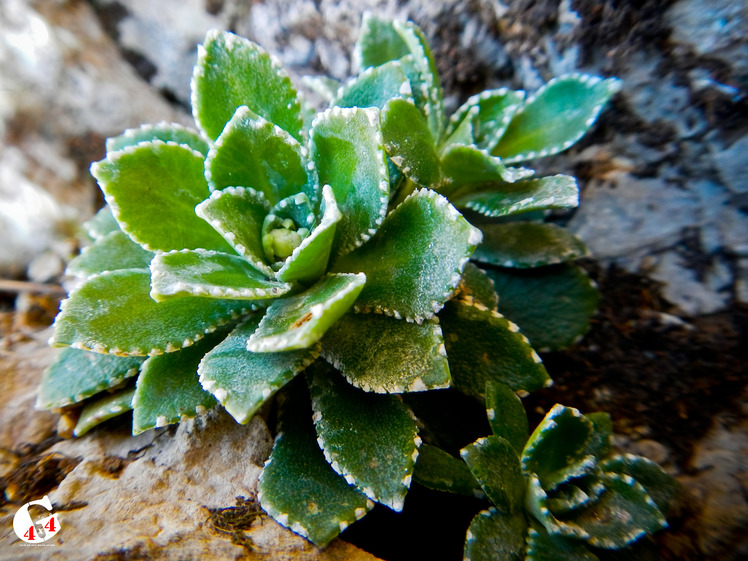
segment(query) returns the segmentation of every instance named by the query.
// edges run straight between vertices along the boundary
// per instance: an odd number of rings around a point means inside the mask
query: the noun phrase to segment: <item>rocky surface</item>
[[[189,123],[189,79],[197,45],[209,27],[228,28],[260,42],[287,66],[295,79],[305,74],[325,73],[343,81],[352,72],[350,55],[363,10],[415,20],[430,38],[444,83],[447,107],[453,108],[474,91],[503,85],[532,90],[559,73],[580,71],[622,78],[624,87],[592,132],[570,151],[541,164],[544,169],[575,174],[583,187],[582,206],[568,221],[603,266],[613,265],[657,280],[684,330],[702,329],[697,317],[748,304],[748,176],[746,172],[748,117],[748,5],[734,0],[642,0],[630,3],[584,0],[447,0],[443,1],[219,0],[5,0],[0,3],[0,244],[0,277],[54,281],[75,249],[74,227],[101,203],[88,172],[89,163],[102,157],[104,138],[141,123],[165,120]],[[245,508],[234,497],[250,497],[269,434],[257,423],[243,427],[198,422],[140,440],[97,432],[79,441],[54,443],[57,418],[49,413],[32,413],[34,376],[52,356],[43,346],[44,334],[27,331],[37,343],[17,343],[16,324],[0,346],[1,371],[17,374],[0,376],[2,395],[15,395],[0,407],[0,475],[5,483],[26,462],[40,466],[39,483],[58,505],[88,502],[87,506],[63,512],[71,524],[59,538],[75,543],[73,529],[90,532],[110,519],[118,521],[116,534],[102,530],[78,558],[146,558],[267,556],[313,558],[322,554],[262,516],[240,533],[216,531],[208,508]],[[744,413],[719,416],[689,457],[678,465],[665,445],[647,437],[646,427],[620,441],[666,459],[703,506],[689,530],[698,533],[685,558],[731,558],[746,550],[738,541],[748,525]],[[221,477],[179,457],[223,454]],[[5,505],[0,523],[2,544],[13,542],[6,523],[14,505]],[[350,551],[341,543],[325,551],[326,558],[346,558]],[[229,435],[250,436],[247,450],[236,450]],[[37,558],[23,548],[3,549],[19,558]],[[5,296],[0,305],[11,309],[14,300]]]

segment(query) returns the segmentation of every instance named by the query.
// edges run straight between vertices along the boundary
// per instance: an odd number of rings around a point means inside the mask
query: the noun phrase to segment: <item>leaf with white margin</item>
[[[382,112],[382,132],[387,153],[405,176],[420,186],[436,188],[442,183],[442,173],[439,158],[434,145],[434,138],[422,113],[410,99],[394,98],[387,102]]]
[[[245,300],[268,300],[280,297],[291,290],[292,285],[268,280],[265,274],[257,270],[247,261],[240,256],[198,249],[174,251],[157,255],[151,263],[151,287],[150,296],[157,302],[162,302],[172,298],[193,297]]]
[[[561,536],[549,534],[540,524],[529,529],[527,539],[527,561],[598,561],[598,557],[592,553],[584,543],[577,540],[565,538]]]
[[[153,251],[164,251],[201,248],[232,252],[231,248],[221,236],[195,214],[195,206],[210,195],[203,171],[203,155],[187,146],[155,141],[145,142],[108,154],[107,158],[91,165],[91,173],[96,178],[113,213],[123,231],[146,249]]]
[[[263,509],[280,524],[305,537],[319,547],[324,547],[348,526],[365,515],[375,505],[366,496],[339,476],[326,461],[316,441],[316,434],[311,421],[311,413],[304,383],[289,383],[279,397],[280,425],[270,457],[266,462],[258,483],[258,499]]]
[[[332,190],[329,185],[324,185],[322,193],[322,201],[320,207],[321,220],[307,237],[303,239],[300,245],[296,247],[276,275],[277,279],[284,282],[297,281],[303,283],[310,283],[321,277],[327,268],[334,240],[337,225],[342,217],[335,200]]]
[[[139,357],[118,357],[69,348],[61,349],[56,361],[44,371],[38,392],[36,407],[41,410],[68,406],[82,401],[98,393],[121,384],[126,379],[136,375],[144,359]]]
[[[338,90],[336,97],[330,105],[341,107],[375,107],[382,109],[390,98],[399,97],[408,98],[411,94],[410,84],[399,60],[393,60],[382,65],[368,68],[352,79]]]
[[[342,216],[336,227],[335,239],[331,260],[344,255],[368,241],[379,228],[386,214],[389,201],[389,180],[379,120],[379,110],[372,108],[363,109],[334,107],[318,115],[313,122],[310,137],[312,158],[317,169],[320,185],[330,185]]]
[[[144,141],[160,140],[164,142],[172,142],[188,146],[206,156],[209,149],[208,142],[196,131],[175,123],[169,123],[164,121],[157,124],[146,124],[136,128],[126,130],[120,135],[106,139],[106,152],[114,152],[129,146],[133,146]]]
[[[439,191],[450,195],[454,193],[458,195],[480,189],[487,183],[512,183],[528,177],[534,174],[534,170],[507,167],[501,159],[490,155],[487,151],[478,148],[474,146],[452,145],[443,152],[441,163],[443,172],[447,179],[446,183]]]
[[[601,461],[600,468],[605,472],[611,472],[621,475],[628,475],[635,479],[646,490],[661,512],[667,513],[673,500],[680,491],[681,487],[677,480],[662,469],[659,465],[645,457],[628,454],[614,455]]]
[[[494,311],[498,311],[498,296],[495,290],[493,281],[486,273],[485,271],[477,266],[473,262],[468,262],[465,266],[459,286],[459,291],[456,297],[470,305],[474,303],[478,303]]]
[[[520,222],[482,225],[483,242],[472,257],[477,261],[502,267],[523,268],[530,268],[557,264],[583,257],[588,253],[586,246],[575,236],[563,227],[550,223]]]
[[[609,413],[601,412],[586,413],[585,417],[592,423],[592,433],[583,453],[592,455],[599,459],[608,457],[612,449],[613,423]]]
[[[413,481],[430,489],[459,494],[472,497],[483,498],[485,495],[479,484],[466,464],[462,461],[436,446],[421,444],[417,461],[413,474]]]
[[[470,97],[451,117],[445,136],[449,138],[446,144],[453,142],[452,137],[459,128],[464,126],[466,120],[472,124],[471,142],[463,144],[473,144],[490,152],[502,136],[513,116],[522,105],[525,95],[523,91],[513,91],[506,88],[487,90]]]
[[[489,189],[477,191],[457,196],[452,198],[453,204],[460,209],[466,208],[490,217],[508,216],[529,211],[569,209],[578,207],[579,201],[579,192],[575,177],[563,175],[555,175],[539,178],[522,180],[512,183],[501,183],[492,185]]]
[[[501,157],[506,164],[548,156],[565,150],[577,142],[594,123],[606,103],[620,88],[620,81],[612,78],[605,80],[595,76],[579,74],[569,74],[553,79],[527,99],[526,103],[514,116],[500,140],[491,151],[493,155]]]
[[[307,348],[319,341],[330,326],[336,322],[352,305],[366,282],[366,276],[362,274],[328,274],[310,288],[299,295],[276,300],[268,308],[259,326],[249,339],[247,349],[253,352],[275,352]]]
[[[109,205],[105,205],[91,218],[82,224],[85,231],[91,239],[96,240],[100,239],[108,234],[116,231],[120,231],[120,227],[113,215]]]
[[[543,525],[547,532],[554,535],[584,540],[589,539],[590,535],[583,529],[573,522],[573,520],[567,521],[556,518],[550,509],[550,501],[546,492],[543,488],[536,474],[530,473],[528,476],[528,486],[525,501],[525,507],[527,512]]]
[[[49,343],[54,346],[65,346],[97,352],[118,355],[143,356],[175,351],[189,346],[218,327],[246,312],[250,303],[245,301],[188,297],[171,299],[160,304],[150,298],[150,272],[146,269],[130,269],[105,273],[89,279],[67,299],[63,301],[54,325],[55,331]]]
[[[503,438],[511,444],[519,456],[522,452],[529,435],[528,420],[522,401],[507,385],[489,380],[486,385],[486,404],[488,420],[494,434]]]
[[[410,50],[400,34],[396,30],[391,20],[379,18],[368,12],[363,15],[359,37],[353,52],[354,67],[360,70],[364,70],[370,67],[379,66],[391,61],[397,60],[409,54]]]
[[[402,510],[405,497],[409,489],[421,441],[413,414],[407,406],[396,396],[375,394],[352,387],[330,368],[310,368],[307,372],[318,442],[329,464],[352,485],[363,491],[366,496],[398,512]]]
[[[468,259],[482,238],[479,231],[468,223],[446,198],[430,190],[422,189],[411,194],[388,215],[376,236],[364,246],[340,259],[334,266],[335,271],[364,272],[368,280],[355,306],[356,311],[366,312],[371,311],[419,323],[433,316],[455,292]]]
[[[448,388],[450,384],[449,368],[440,327],[436,322],[426,322],[421,325],[374,314],[349,314],[344,316],[329,329],[323,340],[323,357],[339,370],[349,383],[368,392],[387,393],[398,393]]]
[[[281,388],[318,357],[320,350],[319,346],[313,346],[306,349],[274,353],[254,353],[247,350],[247,342],[259,323],[262,315],[251,315],[245,322],[233,330],[226,339],[207,353],[201,361],[198,370],[199,377],[202,388],[212,393],[237,422],[244,424],[249,421],[264,403]]]
[[[155,254],[144,249],[138,244],[132,241],[124,232],[117,230],[99,238],[95,243],[83,249],[81,253],[69,262],[65,274],[73,275],[81,278],[85,278],[108,271],[135,268],[147,268]]]
[[[238,107],[245,105],[256,114],[277,125],[298,140],[302,140],[303,122],[301,116],[301,109],[297,94],[288,76],[277,61],[257,44],[228,32],[213,29],[207,32],[204,45],[198,45],[198,59],[194,68],[191,86],[193,116],[200,127],[212,141],[217,138]]]
[[[307,158],[308,152],[295,138],[281,128],[253,112],[245,106],[240,106],[235,112],[211,148],[205,161],[205,176],[211,191],[232,187],[249,187],[262,192],[271,206],[288,197],[304,191],[311,200],[316,200],[315,183]]]
[[[482,511],[473,519],[468,530],[464,550],[464,560],[469,561],[525,561],[525,537],[528,526],[525,516],[520,512],[510,515],[501,512],[492,506],[490,509]]]
[[[82,436],[96,426],[108,420],[132,410],[132,401],[135,391],[134,387],[109,395],[90,403],[83,407],[73,432],[76,437]]]
[[[595,284],[579,266],[572,264],[528,269],[487,269],[487,273],[494,281],[497,293],[501,294],[500,311],[519,326],[535,347],[541,351],[565,348],[577,342],[590,327],[590,319],[596,312],[600,299],[600,295]]]
[[[522,466],[525,473],[535,473],[545,489],[549,479],[556,473],[583,459],[586,446],[592,433],[592,423],[576,409],[556,404],[547,414],[528,439],[521,457]]]
[[[488,497],[498,509],[507,514],[522,511],[525,492],[525,482],[520,465],[519,458],[512,444],[500,436],[491,435],[477,440],[460,451],[461,456],[468,466]]]
[[[200,414],[215,406],[217,402],[213,395],[203,389],[199,383],[197,371],[200,362],[204,355],[225,337],[227,333],[223,330],[207,336],[192,346],[176,352],[148,358],[143,365],[137,381],[135,394],[132,401],[133,411],[133,436],[153,428],[160,428]]]
[[[219,191],[214,191],[209,198],[197,205],[195,211],[198,216],[206,221],[241,255],[257,269],[272,277],[275,273],[266,262],[262,242],[262,226],[270,206],[265,197],[262,193],[251,188],[241,187],[227,187]]]
[[[455,300],[447,303],[439,317],[442,327],[454,386],[466,393],[483,398],[487,382],[494,381],[505,384],[515,391],[532,391],[550,385],[551,381],[541,359],[532,348],[526,338],[519,332],[519,328],[500,314],[477,303],[471,305]]]

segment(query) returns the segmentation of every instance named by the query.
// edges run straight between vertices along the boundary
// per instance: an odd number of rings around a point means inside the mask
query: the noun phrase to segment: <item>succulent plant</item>
[[[528,392],[551,383],[542,361],[518,326],[497,312],[498,298],[489,274],[468,261],[484,237],[489,241],[479,249],[487,262],[507,266],[495,253],[508,250],[519,267],[551,264],[578,256],[580,243],[553,225],[533,222],[470,225],[458,209],[475,209],[491,217],[566,207],[576,203],[576,183],[567,177],[528,179],[532,171],[505,166],[540,154],[529,137],[537,136],[538,119],[552,119],[554,131],[541,139],[561,149],[582,135],[614,88],[593,78],[567,77],[526,103],[520,93],[501,90],[473,98],[446,124],[435,66],[422,33],[412,24],[366,18],[356,55],[365,71],[344,86],[332,88],[329,80],[316,80],[313,87],[330,95],[331,107],[315,115],[275,60],[258,45],[227,32],[211,31],[199,49],[191,87],[195,129],[168,123],[142,126],[107,140],[107,157],[90,168],[108,204],[85,225],[91,243],[67,267],[79,284],[62,304],[50,344],[65,348],[44,375],[37,406],[80,410],[75,432],[79,436],[105,420],[132,410],[134,434],[191,418],[219,404],[240,423],[247,423],[278,391],[279,431],[259,484],[259,499],[267,514],[321,547],[378,503],[401,511],[421,445],[417,419],[399,395],[451,387],[482,398],[487,381],[504,384],[514,392]],[[565,269],[568,279],[563,293],[578,290],[585,326],[589,309],[589,282],[574,269]],[[565,301],[549,324],[568,341],[584,330],[566,321],[575,306]],[[568,119],[572,97],[581,109],[573,126],[557,128]],[[502,229],[523,229],[510,249]],[[499,194],[476,207],[478,194]]]

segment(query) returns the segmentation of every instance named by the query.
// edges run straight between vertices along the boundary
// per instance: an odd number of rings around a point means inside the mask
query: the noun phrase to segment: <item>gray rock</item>
[[[724,182],[734,193],[741,194],[748,192],[748,136],[743,136],[735,142],[728,148],[714,153],[714,159],[719,173]]]

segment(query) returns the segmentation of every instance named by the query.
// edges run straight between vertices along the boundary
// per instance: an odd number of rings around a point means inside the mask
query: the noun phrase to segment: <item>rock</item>
[[[736,194],[743,194],[748,192],[748,160],[746,160],[745,155],[748,151],[748,136],[744,136],[733,143],[730,147],[720,151],[715,151],[714,158],[719,173],[726,185]]]

